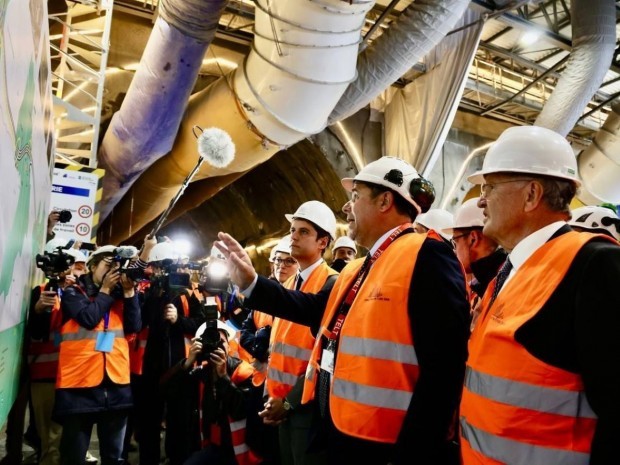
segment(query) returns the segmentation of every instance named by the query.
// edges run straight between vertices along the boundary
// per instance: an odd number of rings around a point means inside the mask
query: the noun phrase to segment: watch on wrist
[[[286,398],[283,401],[283,409],[288,412],[289,411],[293,410],[293,408],[291,404],[290,404]]]

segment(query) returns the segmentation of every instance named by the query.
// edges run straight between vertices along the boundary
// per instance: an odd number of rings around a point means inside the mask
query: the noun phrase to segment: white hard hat
[[[450,233],[446,233],[445,230],[453,227],[453,221],[454,223],[453,215],[447,211],[442,209],[432,209],[427,212],[418,216],[415,222],[429,229],[436,231],[441,236],[447,240],[451,240],[452,234]]]
[[[533,126],[521,126],[519,127],[512,127],[504,131],[497,140],[488,150],[484,160],[482,169],[469,176],[468,180],[475,184],[482,184],[484,180],[483,176],[488,174],[504,172],[549,176],[573,181],[580,187],[576,158],[570,145],[564,137],[549,129]]]
[[[572,215],[569,225],[578,227],[589,230],[598,230],[603,229],[609,232],[616,240],[620,241],[620,218],[609,208],[598,206],[584,206],[571,211]]]
[[[408,163],[400,158],[389,156],[385,156],[367,165],[353,178],[343,178],[341,182],[344,188],[350,192],[353,188],[354,181],[359,181],[366,182],[387,187],[395,191],[416,208],[419,213],[427,211],[434,199],[434,190],[429,182],[420,177],[417,171]],[[411,185],[414,180],[419,180],[420,186],[425,188],[421,192],[424,196],[417,194],[412,197]]]
[[[148,258],[148,262],[156,262],[164,260],[174,260],[176,257],[176,252],[174,246],[172,242],[162,242],[155,245],[151,250]]]
[[[80,251],[73,248],[71,248],[64,251],[69,255],[71,255],[74,259],[74,263],[80,262],[84,262],[84,264],[87,260],[87,257]]]
[[[483,209],[478,206],[478,198],[473,198],[464,202],[455,213],[452,227],[443,229],[442,232],[452,235],[455,229],[468,228],[482,228],[484,225],[484,218]]]
[[[52,253],[56,251],[59,247],[62,248],[66,246],[68,242],[68,240],[63,238],[54,238],[47,242],[45,246],[44,251],[51,254]]]
[[[228,340],[232,340],[235,336],[236,332],[233,328],[221,320],[217,320],[217,329],[222,330],[226,332],[228,337]],[[196,332],[195,337],[200,337],[206,329],[206,321],[198,328]]]
[[[319,201],[312,200],[304,203],[299,206],[295,213],[291,214],[285,214],[286,219],[291,222],[295,219],[301,219],[309,221],[313,223],[331,235],[332,240],[335,239],[336,229],[336,219],[332,210],[325,204]]]
[[[357,252],[357,250],[355,242],[347,236],[346,235],[340,237],[336,240],[332,249],[334,251],[339,248],[343,248],[344,247],[349,248]]]
[[[117,248],[117,247],[113,245],[106,245],[99,247],[93,252],[90,255],[87,259],[86,264],[88,266],[96,256],[103,254],[107,254],[114,255]]]
[[[280,252],[284,253],[291,254],[291,236],[292,235],[288,234],[281,239],[280,239],[276,245],[271,250],[273,253],[273,257],[275,260],[276,254],[276,253]]]

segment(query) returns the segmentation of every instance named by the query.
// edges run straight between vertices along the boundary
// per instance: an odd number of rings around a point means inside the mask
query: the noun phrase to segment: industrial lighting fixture
[[[531,45],[537,42],[541,35],[541,32],[536,30],[527,30],[521,37],[519,41],[519,43],[522,47],[526,47]]]

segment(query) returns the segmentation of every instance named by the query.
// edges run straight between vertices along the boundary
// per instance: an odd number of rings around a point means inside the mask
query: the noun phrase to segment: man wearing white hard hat
[[[338,238],[334,243],[332,250],[333,260],[330,266],[334,269],[339,272],[350,262],[355,259],[357,252],[355,241],[354,241],[345,235]]]
[[[273,322],[273,316],[253,309],[243,323],[240,336],[240,344],[247,351],[260,363],[266,363],[268,358],[269,341]],[[289,278],[296,275],[299,269],[299,264],[291,255],[291,236],[288,234],[280,239],[276,245],[272,248],[274,270],[274,277],[280,284],[284,284]]]
[[[55,238],[46,243],[45,252],[49,255],[60,256],[60,254],[70,256],[73,263],[47,283],[35,287],[32,291],[27,333],[30,338],[28,345],[28,366],[30,377],[30,399],[38,435],[41,440],[39,463],[49,465],[60,463],[59,449],[62,427],[52,419],[58,363],[58,338],[62,323],[61,303],[62,289],[73,284],[86,270],[85,266],[86,258],[81,252],[73,248],[63,249],[71,244],[64,238]]]
[[[265,408],[259,415],[264,418],[265,423],[279,425],[279,440],[281,463],[285,465],[307,465],[328,463],[325,453],[308,453],[310,435],[309,428],[314,422],[316,411],[314,404],[302,405],[301,400],[306,369],[315,338],[308,327],[280,318],[274,318],[270,343],[271,347],[266,382],[266,389],[269,395]],[[328,247],[335,237],[336,229],[336,218],[331,209],[324,203],[317,201],[308,201],[299,206],[295,213],[284,215],[290,224],[291,255],[299,264],[299,271],[295,276],[291,276],[282,286],[287,289],[297,289],[307,292],[318,292],[322,290],[331,290],[336,278],[337,272],[328,266],[322,257]]]
[[[442,230],[451,236],[451,241],[457,256],[469,278],[470,296],[470,301],[472,312],[472,327],[478,314],[480,302],[488,285],[496,275],[506,258],[506,252],[498,246],[497,242],[483,234],[484,217],[483,210],[478,205],[478,198],[473,198],[464,202],[455,213],[453,221],[453,227]]]
[[[569,204],[580,184],[574,152],[566,139],[551,130],[539,127],[514,127],[504,131],[488,151],[481,170],[469,177],[469,181],[481,184],[480,206],[484,211],[484,233],[511,253],[483,298],[481,314],[471,335],[467,373],[460,413],[464,464],[513,463],[520,458],[528,463],[580,463],[594,465],[616,463],[618,455],[616,441],[620,433],[617,415],[620,411],[620,375],[618,333],[620,325],[620,295],[617,290],[620,279],[620,246],[608,236],[573,232],[566,222],[570,217]]]
[[[446,233],[445,230],[452,228],[454,219],[451,213],[442,209],[432,209],[427,212],[420,214],[416,219],[414,226],[415,231],[419,233],[425,233],[432,230],[439,234],[446,242],[450,242],[451,238],[451,233]]]
[[[344,268],[331,291],[312,294],[283,290],[256,276],[249,259],[239,244],[227,234],[219,233],[220,240],[227,246],[236,270],[232,273],[241,286],[250,289],[249,303],[274,314],[316,327],[320,320],[320,328],[307,370],[302,403],[316,398],[322,417],[321,430],[325,436],[330,463],[459,464],[458,449],[453,447],[452,434],[464,375],[469,319],[469,312],[464,275],[452,248],[435,233],[415,234],[412,225],[417,215],[429,209],[434,199],[433,187],[408,163],[395,157],[383,157],[363,168],[355,177],[342,180],[343,187],[351,193],[351,200],[342,207],[349,224],[349,237],[370,251],[366,259],[355,260]]]

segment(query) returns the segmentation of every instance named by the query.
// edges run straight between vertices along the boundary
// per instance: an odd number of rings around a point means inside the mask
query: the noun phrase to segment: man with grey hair
[[[617,334],[620,323],[620,294],[616,291],[620,280],[620,246],[606,236],[575,232],[565,223],[570,217],[569,204],[579,185],[576,162],[572,149],[564,138],[551,130],[538,127],[515,127],[506,130],[488,151],[481,170],[470,177],[470,181],[482,184],[479,205],[484,211],[483,233],[496,241],[509,252],[508,258],[484,295],[481,313],[472,333],[461,410],[462,451],[464,465],[493,463],[528,464],[536,463],[597,465],[615,463],[618,457],[616,441],[620,433],[619,416],[620,350]]]

